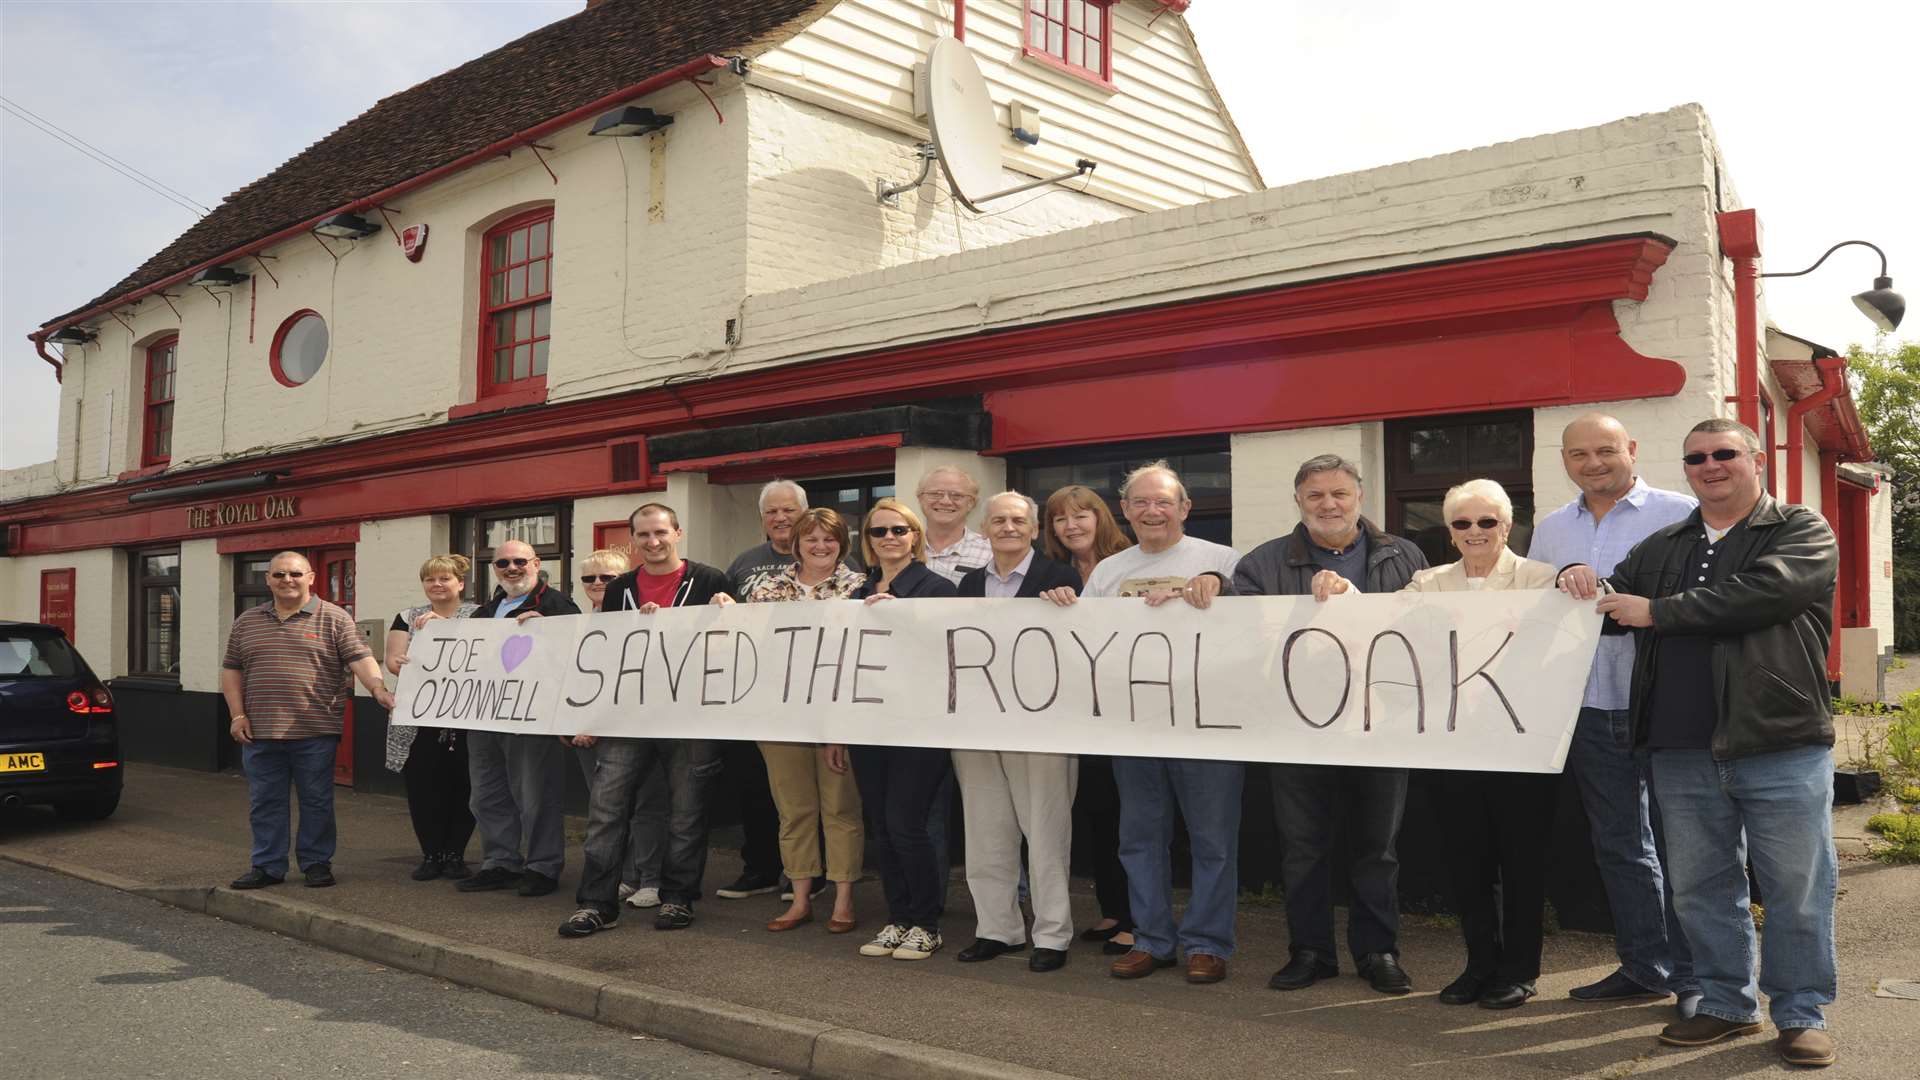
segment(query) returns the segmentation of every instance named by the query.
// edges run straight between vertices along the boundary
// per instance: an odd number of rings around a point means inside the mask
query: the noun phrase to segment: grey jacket
[[[1223,593],[1230,595],[1300,595],[1312,592],[1311,581],[1320,568],[1311,555],[1307,527],[1302,523],[1290,534],[1267,541],[1243,556]],[[1367,582],[1360,583],[1365,593],[1397,592],[1409,583],[1415,574],[1428,566],[1424,554],[1412,541],[1384,532],[1363,516],[1358,523],[1367,535],[1369,544]]]

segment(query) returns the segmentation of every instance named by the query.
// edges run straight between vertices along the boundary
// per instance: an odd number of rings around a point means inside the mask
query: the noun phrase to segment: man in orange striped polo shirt
[[[332,772],[352,673],[383,708],[392,709],[393,697],[385,688],[375,659],[346,611],[311,594],[313,573],[307,558],[296,552],[282,552],[270,561],[268,577],[274,600],[242,613],[233,623],[223,664],[221,687],[231,716],[231,735],[241,744],[243,769],[249,784],[252,843],[251,870],[230,884],[235,889],[256,889],[280,883],[288,870],[289,788],[297,790],[301,808],[295,854],[309,888],[335,885],[331,864],[336,844]]]

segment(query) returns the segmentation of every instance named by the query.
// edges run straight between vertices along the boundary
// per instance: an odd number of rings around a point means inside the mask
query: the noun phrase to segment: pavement
[[[1077,945],[1063,971],[1037,976],[1017,956],[961,966],[952,958],[971,938],[971,907],[957,871],[945,924],[948,948],[920,964],[858,956],[864,933],[830,937],[820,923],[780,935],[762,928],[783,907],[772,895],[731,902],[710,895],[740,870],[734,852],[716,848],[694,927],[659,933],[639,911],[611,931],[578,941],[558,938],[579,872],[577,843],[556,894],[528,900],[509,893],[460,894],[448,882],[414,883],[406,876],[418,859],[403,800],[339,790],[339,887],[315,890],[296,883],[240,894],[222,885],[247,868],[246,792],[240,777],[131,765],[121,810],[109,821],[78,826],[35,811],[0,818],[0,856],[553,1009],[808,1077],[1267,1077],[1274,1074],[1457,1077],[1737,1077],[1787,1071],[1771,1051],[1771,1034],[1691,1051],[1661,1047],[1653,1037],[1673,1013],[1668,1005],[1578,1006],[1565,993],[1613,970],[1609,937],[1564,931],[1549,937],[1538,999],[1511,1013],[1441,1006],[1434,993],[1465,966],[1457,928],[1447,919],[1409,916],[1402,930],[1403,961],[1415,979],[1416,993],[1397,999],[1376,995],[1351,973],[1287,995],[1265,989],[1266,977],[1286,960],[1284,912],[1273,903],[1244,902],[1239,917],[1240,949],[1225,983],[1191,987],[1172,969],[1133,983],[1112,979],[1096,946]],[[1920,867],[1881,865],[1849,847],[1843,851],[1838,905],[1839,997],[1827,1014],[1840,1045],[1839,1063],[1824,1076],[1872,1078],[1911,1074],[1920,1004],[1874,996],[1877,980],[1920,978]],[[877,928],[883,906],[877,882],[856,887],[863,932]],[[1089,884],[1075,881],[1075,921],[1090,926],[1096,914]]]

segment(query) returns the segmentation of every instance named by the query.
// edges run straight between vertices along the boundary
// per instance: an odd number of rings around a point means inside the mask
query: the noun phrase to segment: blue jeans
[[[1777,1029],[1826,1027],[1821,1007],[1835,1000],[1838,985],[1835,928],[1837,861],[1831,833],[1832,750],[1817,745],[1718,762],[1705,750],[1656,750],[1651,754],[1653,778],[1663,813],[1675,910],[1693,952],[1694,971],[1704,993],[1699,1012],[1743,1024],[1759,1020],[1754,963],[1756,949],[1746,865],[1749,858],[1765,901],[1766,929],[1760,944],[1758,989],[1768,994],[1770,1016]]]
[[[1672,888],[1663,871],[1666,856],[1659,803],[1650,790],[1647,760],[1633,749],[1634,731],[1629,711],[1581,708],[1566,767],[1573,775],[1590,825],[1591,843],[1613,920],[1616,950],[1623,973],[1649,991],[1670,991],[1683,996],[1699,992],[1687,943],[1673,908]]]
[[[718,743],[710,740],[601,737],[597,742],[584,850],[585,864],[575,898],[580,907],[616,913],[632,822],[645,780],[664,774],[668,796],[667,849],[660,871],[659,889],[662,902],[689,905],[700,897],[708,850],[708,808],[711,789],[723,766]]]
[[[1113,768],[1120,799],[1119,855],[1126,872],[1135,930],[1135,949],[1163,958],[1175,956],[1176,944],[1189,955],[1206,954],[1228,959],[1234,952],[1238,882],[1237,855],[1245,765],[1235,762],[1125,757],[1114,757]],[[1192,894],[1176,933],[1172,907],[1171,847],[1176,808],[1186,819],[1192,856]]]
[[[296,850],[298,865],[304,871],[318,864],[330,864],[335,854],[337,837],[334,810],[333,772],[338,736],[324,736],[299,739],[262,739],[242,746],[242,765],[249,787],[252,843],[251,865],[277,878],[285,878],[288,869],[290,809],[289,788],[297,792],[300,805]]]

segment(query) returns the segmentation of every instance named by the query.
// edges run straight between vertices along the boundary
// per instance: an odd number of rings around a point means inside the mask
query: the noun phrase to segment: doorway
[[[355,547],[317,549],[308,555],[314,574],[313,591],[315,595],[344,609],[350,618],[357,621],[355,601]],[[334,777],[336,785],[353,785],[354,697],[351,684],[343,708],[341,739],[335,756]]]

